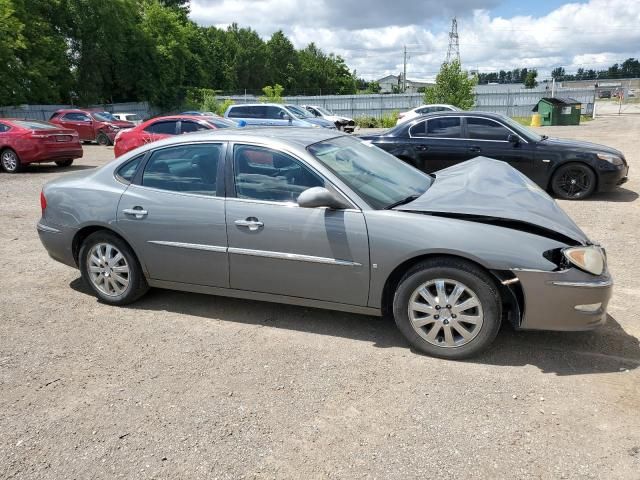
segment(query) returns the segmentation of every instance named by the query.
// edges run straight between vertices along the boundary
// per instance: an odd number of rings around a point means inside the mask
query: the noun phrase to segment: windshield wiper
[[[395,208],[395,207],[409,203],[415,200],[421,196],[421,195],[417,194],[413,194],[399,201],[393,203],[385,207],[387,210]]]

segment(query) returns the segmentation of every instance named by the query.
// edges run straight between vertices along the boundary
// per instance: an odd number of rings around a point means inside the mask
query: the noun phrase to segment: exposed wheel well
[[[393,316],[393,301],[396,289],[404,274],[415,265],[427,259],[438,258],[449,258],[465,262],[472,264],[488,273],[493,280],[500,294],[503,310],[503,319],[507,319],[515,327],[520,325],[524,308],[524,296],[519,282],[512,283],[507,286],[502,283],[503,281],[516,278],[514,274],[510,271],[496,270],[490,270],[478,263],[465,257],[447,254],[428,254],[415,257],[408,260],[397,266],[390,274],[385,283],[382,294],[381,305],[382,315],[388,318]]]

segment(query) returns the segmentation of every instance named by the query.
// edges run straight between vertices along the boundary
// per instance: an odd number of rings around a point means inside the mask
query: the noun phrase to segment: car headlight
[[[568,261],[577,267],[587,272],[595,275],[599,275],[603,273],[605,268],[606,260],[604,252],[602,248],[595,246],[588,246],[586,247],[575,247],[564,249],[563,254]]]
[[[618,166],[623,165],[623,161],[622,160],[619,156],[611,154],[597,153],[596,156],[600,159],[608,162],[614,165]]]

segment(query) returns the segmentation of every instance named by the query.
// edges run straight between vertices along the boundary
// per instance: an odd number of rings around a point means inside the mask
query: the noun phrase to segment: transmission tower
[[[457,60],[460,64],[459,38],[457,28],[457,21],[455,17],[452,19],[451,30],[449,33],[449,42],[447,55],[445,63],[449,63],[452,61]]]

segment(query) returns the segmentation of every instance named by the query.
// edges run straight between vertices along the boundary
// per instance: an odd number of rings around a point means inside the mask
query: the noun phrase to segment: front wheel
[[[133,302],[146,293],[149,288],[137,258],[125,241],[111,233],[104,231],[99,231],[92,234],[83,242],[79,254],[79,264],[82,277],[102,302],[114,305],[125,305]]]
[[[399,329],[414,347],[429,355],[449,359],[461,359],[470,357],[486,349],[495,339],[501,324],[501,301],[496,285],[488,274],[480,268],[463,260],[451,259],[430,259],[417,265],[407,272],[400,282],[395,293],[393,305],[394,318]]]
[[[61,160],[55,161],[56,165],[60,167],[68,167],[72,165],[73,161],[73,159],[67,159],[65,160]]]
[[[0,158],[0,162],[2,169],[8,173],[16,173],[20,172],[24,168],[17,154],[12,150],[8,148],[1,152]]]
[[[111,145],[111,141],[107,135],[101,132],[96,136],[96,141],[99,145],[103,146],[107,146]]]
[[[574,200],[584,199],[591,195],[595,190],[597,178],[593,170],[588,165],[577,163],[571,163],[559,167],[552,177],[551,186],[554,194],[563,199]]]

